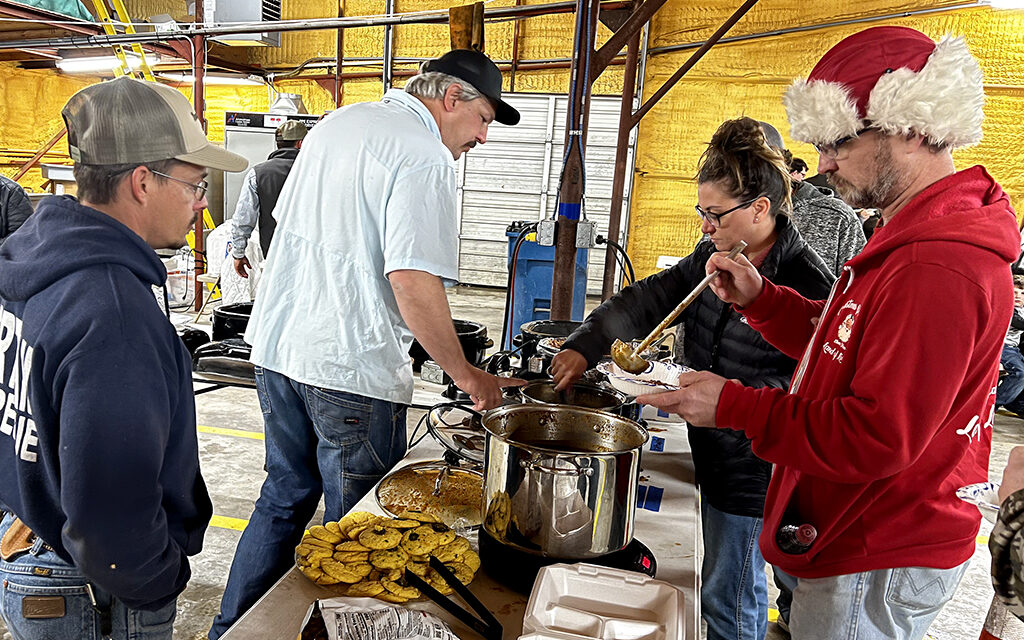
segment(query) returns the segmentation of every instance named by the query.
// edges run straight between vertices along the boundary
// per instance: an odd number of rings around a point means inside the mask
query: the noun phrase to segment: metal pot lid
[[[454,529],[469,529],[478,527],[482,521],[483,474],[479,470],[458,466],[453,466],[442,460],[429,460],[410,464],[395,470],[385,476],[375,489],[375,498],[381,509],[392,516],[400,518],[412,510],[432,517]]]
[[[424,417],[428,431],[436,441],[456,458],[481,466],[484,462],[486,447],[484,432],[480,414],[467,405],[456,403],[444,403],[431,407]]]

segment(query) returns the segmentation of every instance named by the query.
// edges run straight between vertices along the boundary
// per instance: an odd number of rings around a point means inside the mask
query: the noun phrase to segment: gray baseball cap
[[[173,159],[215,169],[232,172],[244,171],[249,163],[244,157],[209,142],[188,100],[178,90],[153,82],[145,82],[122,76],[116,79],[87,87],[72,96],[61,112],[67,127],[70,156],[76,163],[86,165],[105,165],[142,163]]]
[[[299,121],[295,120],[287,120],[276,128],[275,135],[276,139],[286,141],[296,141],[303,140],[308,131],[306,125]]]

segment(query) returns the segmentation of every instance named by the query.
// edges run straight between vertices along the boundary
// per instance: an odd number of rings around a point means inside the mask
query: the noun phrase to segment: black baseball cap
[[[496,65],[483,53],[468,49],[455,49],[436,59],[428,61],[422,68],[422,72],[440,72],[459,78],[468,82],[482,94],[490,100],[495,110],[495,120],[501,124],[514,125],[520,121],[520,112],[501,99],[502,76]]]

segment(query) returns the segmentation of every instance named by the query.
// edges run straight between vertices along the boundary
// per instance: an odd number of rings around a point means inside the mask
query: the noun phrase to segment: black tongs
[[[461,607],[445,596],[419,576],[412,572],[407,568],[405,572],[406,581],[446,611],[468,626],[487,640],[502,640],[503,627],[497,619],[444,564],[432,555],[429,559],[429,565],[462,599],[480,615],[479,619],[465,609]]]

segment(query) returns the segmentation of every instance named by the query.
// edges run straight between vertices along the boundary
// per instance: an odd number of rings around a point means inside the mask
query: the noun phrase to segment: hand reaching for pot
[[[587,361],[583,355],[572,349],[564,349],[553,357],[549,372],[555,383],[555,390],[560,391],[567,388],[581,378],[587,367]]]

